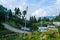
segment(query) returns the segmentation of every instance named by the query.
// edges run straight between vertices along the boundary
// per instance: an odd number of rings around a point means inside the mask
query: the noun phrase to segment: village
[[[60,22],[52,22],[52,23],[45,25],[47,26],[42,26],[38,27],[38,31],[43,32],[45,32],[49,29],[58,31],[58,27],[55,27],[57,26],[55,25],[60,26]]]
[[[60,40],[60,0],[0,0],[0,40]]]

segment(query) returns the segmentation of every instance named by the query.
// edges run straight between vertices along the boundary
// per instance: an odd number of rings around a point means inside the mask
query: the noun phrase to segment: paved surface
[[[3,23],[3,24],[5,28],[14,32],[23,33],[30,33],[32,32],[23,31],[15,28],[7,24]]]

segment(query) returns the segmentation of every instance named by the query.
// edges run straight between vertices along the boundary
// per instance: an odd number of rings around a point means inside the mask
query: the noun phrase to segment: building
[[[55,25],[53,24],[47,24],[47,27],[50,28],[55,28]]]
[[[41,32],[46,32],[47,31],[47,27],[38,27],[38,31]]]
[[[47,26],[45,27],[38,27],[38,31],[41,32],[46,32],[48,30],[46,29],[57,30],[57,28],[55,28],[55,25],[51,23],[52,24],[47,24]]]
[[[60,22],[53,22],[53,24],[60,26]]]

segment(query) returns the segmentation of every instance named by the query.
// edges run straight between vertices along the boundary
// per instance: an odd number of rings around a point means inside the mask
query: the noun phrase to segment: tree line
[[[34,28],[37,27],[35,24],[40,22],[43,21],[53,21],[51,22],[56,21],[60,21],[60,13],[58,16],[54,16],[56,17],[50,20],[49,18],[45,17],[41,18],[43,17],[39,17],[38,19],[34,16],[30,16],[29,20],[25,19],[26,13],[27,15],[27,10],[23,10],[23,12],[20,12],[22,11],[18,8],[15,8],[13,13],[11,9],[8,9],[6,8],[2,5],[0,5],[0,23],[3,22],[9,21],[13,21],[17,24],[19,24],[23,26],[25,26],[25,21],[23,20],[26,20],[26,26],[32,28],[33,30],[38,28]],[[16,15],[13,15],[14,14]],[[22,18],[21,19],[21,17],[22,17]]]

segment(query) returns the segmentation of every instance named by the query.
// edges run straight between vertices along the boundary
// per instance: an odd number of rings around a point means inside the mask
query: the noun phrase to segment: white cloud
[[[27,18],[29,18],[31,16],[41,17],[41,16],[55,16],[55,15],[58,15],[60,13],[60,0],[56,0],[57,1],[52,4],[52,0],[51,3],[52,5],[49,5],[50,4],[50,2],[49,2],[50,0],[42,0],[37,3],[30,3],[30,0],[28,0],[28,3],[26,2],[27,0],[0,0],[0,4],[8,8],[8,9],[11,9],[14,10],[15,7],[19,7],[21,10],[24,10],[28,4],[29,7],[28,7],[28,14],[27,14]],[[45,6],[44,3],[46,3]],[[48,5],[47,2],[49,3]],[[31,0],[32,2],[33,0]],[[46,2],[46,1],[48,1]],[[34,0],[35,1],[35,0]],[[47,5],[47,6],[46,6]],[[49,5],[49,6],[48,6]]]
[[[19,7],[21,10],[25,4],[26,0],[0,0],[0,4],[3,5],[3,6],[9,8],[7,9],[12,9],[13,11],[15,7]]]
[[[50,15],[54,16],[58,15],[60,12],[60,0],[56,0],[56,3],[54,5],[44,8],[45,10],[48,14],[48,15],[52,16]]]
[[[35,10],[32,14],[31,16],[36,16],[37,18],[40,17],[47,16],[46,11],[40,8],[40,9]]]
[[[36,10],[32,13],[32,15],[38,17],[36,18],[43,16],[55,16],[59,14],[60,12],[60,0],[56,0],[56,3],[55,1],[54,5],[49,6],[42,8],[40,8]]]

